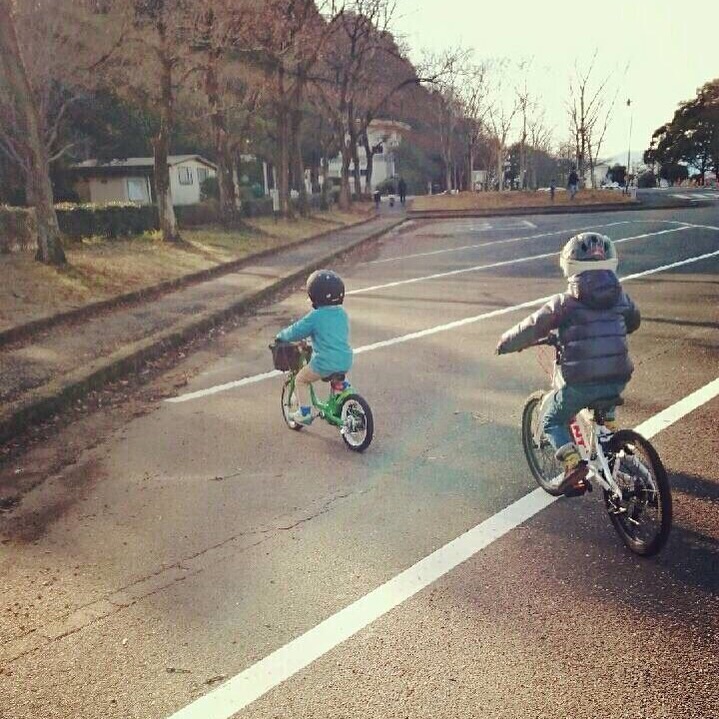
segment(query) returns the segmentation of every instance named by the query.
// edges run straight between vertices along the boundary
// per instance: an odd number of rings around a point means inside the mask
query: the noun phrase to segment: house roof
[[[409,124],[399,121],[388,119],[377,118],[372,120],[369,124],[369,129],[375,129],[384,128],[407,132],[413,128]]]
[[[73,165],[71,169],[81,174],[91,175],[96,174],[112,174],[123,175],[131,173],[147,174],[154,169],[154,157],[132,157],[124,159],[113,160],[109,162],[102,162],[92,159]],[[173,166],[192,159],[216,170],[216,164],[197,154],[187,154],[185,155],[168,155],[168,165]]]

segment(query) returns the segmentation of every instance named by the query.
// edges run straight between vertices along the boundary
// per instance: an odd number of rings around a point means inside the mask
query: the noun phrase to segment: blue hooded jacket
[[[334,373],[350,371],[353,360],[353,352],[349,343],[349,317],[342,306],[323,306],[309,312],[306,316],[278,333],[277,338],[282,341],[294,342],[308,338],[312,340],[313,350],[309,368],[324,377]]]

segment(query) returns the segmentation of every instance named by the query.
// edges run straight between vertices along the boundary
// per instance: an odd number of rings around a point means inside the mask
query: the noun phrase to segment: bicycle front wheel
[[[291,415],[298,410],[299,404],[296,393],[290,379],[284,383],[282,391],[281,400],[283,419],[289,428],[295,431],[303,430],[303,425],[298,423],[291,419]]]
[[[531,473],[541,488],[553,496],[559,496],[563,493],[558,490],[558,479],[563,473],[562,464],[556,459],[554,450],[543,432],[538,431],[540,407],[544,394],[541,390],[529,396],[525,404],[522,416],[522,442],[524,451]]]
[[[374,427],[373,415],[370,406],[364,398],[357,394],[351,394],[342,401],[340,416],[343,424],[341,430],[342,438],[348,448],[356,452],[364,452],[369,446],[373,439]]]
[[[630,550],[639,555],[650,556],[659,552],[667,541],[672,526],[672,503],[671,490],[665,469],[657,452],[648,440],[632,430],[621,430],[612,437],[607,448],[610,466],[617,482],[622,491],[621,502],[605,490],[605,501],[611,522],[624,543]]]

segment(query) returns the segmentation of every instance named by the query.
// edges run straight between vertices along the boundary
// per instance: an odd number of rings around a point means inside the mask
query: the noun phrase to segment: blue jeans
[[[558,390],[554,391],[548,403],[543,423],[543,429],[555,451],[574,441],[569,431],[569,422],[580,411],[595,401],[621,395],[626,385],[626,382],[601,382],[599,383],[567,385]],[[607,418],[613,419],[614,409],[607,412]]]

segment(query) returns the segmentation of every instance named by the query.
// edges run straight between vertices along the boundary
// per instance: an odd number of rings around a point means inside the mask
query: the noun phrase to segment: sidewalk
[[[404,214],[392,213],[277,252],[223,275],[161,296],[150,301],[112,309],[78,323],[60,323],[24,343],[0,349],[0,441],[7,441],[35,421],[41,421],[82,396],[112,380],[135,371],[144,362],[212,327],[232,315],[243,311],[339,255],[383,234],[404,221]]]

